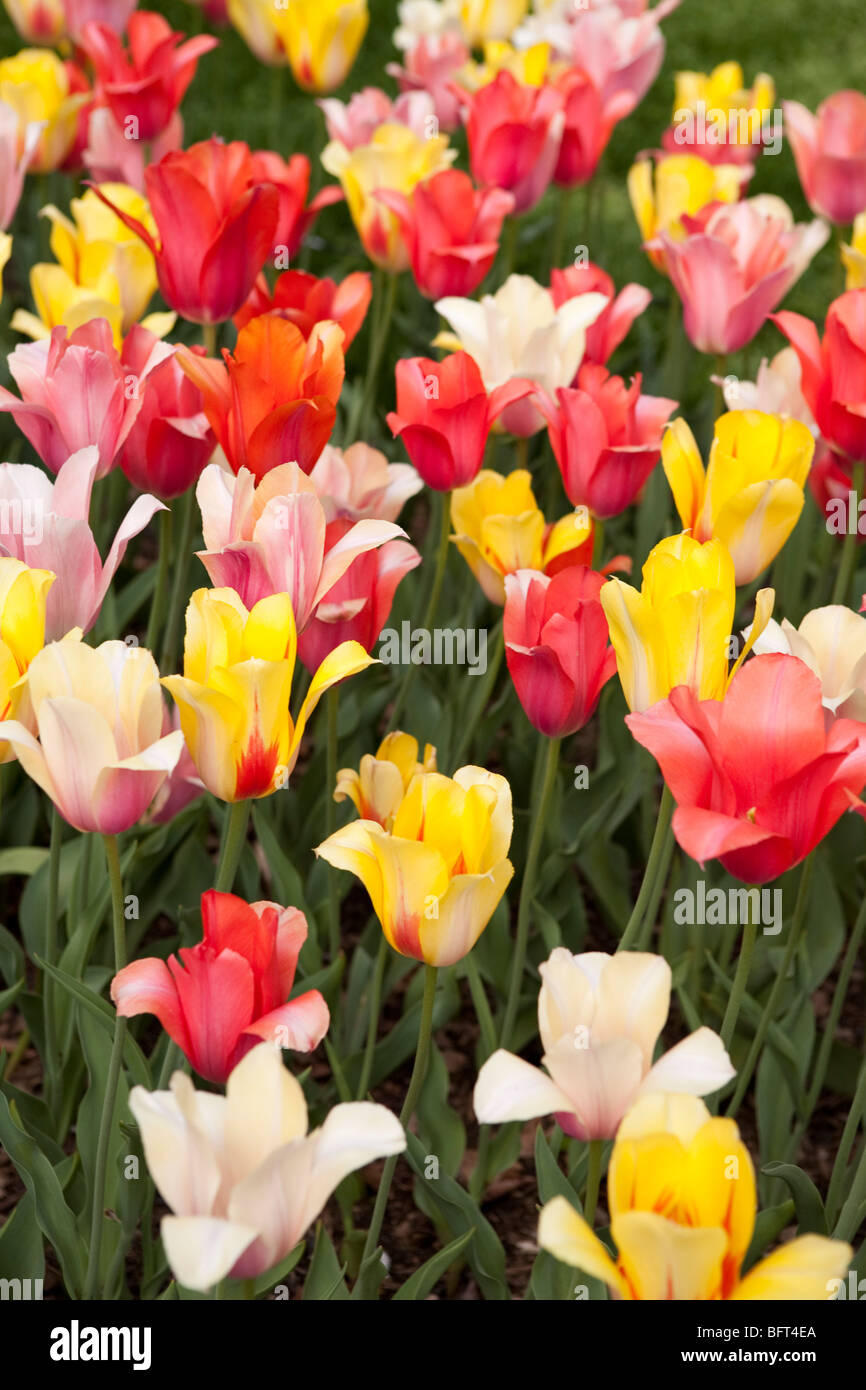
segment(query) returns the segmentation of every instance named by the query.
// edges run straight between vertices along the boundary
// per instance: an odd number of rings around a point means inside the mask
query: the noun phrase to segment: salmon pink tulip
[[[308,476],[315,485],[328,522],[339,518],[354,520],[370,518],[394,522],[408,499],[420,492],[424,484],[416,470],[409,464],[388,462],[384,454],[359,441],[344,451],[327,445]]]
[[[822,102],[814,115],[799,102],[787,101],[783,103],[785,127],[794,155],[803,192],[811,208],[835,223],[847,224],[866,209],[866,95],[856,90],[843,90],[832,95]]]
[[[843,460],[866,461],[866,415],[863,408],[866,388],[866,289],[846,291],[830,304],[822,340],[813,321],[799,314],[784,311],[772,316],[772,320],[788,339],[797,354],[801,369],[800,388],[822,437]]]
[[[216,441],[204,413],[202,394],[180,367],[174,347],[159,340],[143,326],[137,324],[125,339],[121,356],[124,367],[140,381],[141,407],[121,450],[118,461],[128,479],[142,491],[151,490],[164,500],[180,496],[193,485],[216,447]],[[192,353],[203,353],[203,349],[192,348]]]

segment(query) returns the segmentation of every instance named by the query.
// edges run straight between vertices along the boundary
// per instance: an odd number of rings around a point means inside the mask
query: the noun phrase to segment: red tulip
[[[504,638],[507,666],[527,718],[543,734],[551,738],[567,736],[582,728],[593,714],[603,687],[616,670],[616,655],[608,640],[608,624],[598,595],[606,578],[581,564],[562,569],[551,578],[533,570],[521,570],[505,578]]]
[[[299,954],[308,932],[305,916],[296,908],[282,908],[271,901],[248,904],[236,896],[211,890],[202,895],[203,940],[193,948],[182,948],[167,960],[148,958],[133,962],[115,975],[110,991],[119,1017],[132,1017],[144,1013],[154,1014],[200,1076],[221,1085],[235,1066],[262,1039],[302,1052],[313,1051],[329,1028],[329,1010],[319,990],[311,990],[285,1003],[293,985]]]
[[[290,258],[297,253],[322,208],[343,200],[343,190],[336,184],[324,186],[307,205],[310,177],[310,161],[304,154],[293,154],[287,162],[277,153],[270,151],[253,151],[250,160],[250,176],[253,184],[267,183],[275,185],[279,194],[279,214],[274,239],[274,248]]]
[[[558,185],[568,187],[584,184],[593,177],[616,124],[631,112],[636,104],[636,97],[626,90],[606,93],[596,85],[588,74],[577,66],[566,70],[555,82],[564,99],[565,123],[553,178]]]
[[[137,11],[129,16],[127,28],[129,47],[125,50],[117,32],[107,24],[89,21],[77,41],[94,64],[104,99],[127,138],[149,142],[163,131],[179,106],[196,70],[198,59],[220,42],[211,35],[199,35],[178,46],[183,35],[174,31],[162,15],[148,11]]]
[[[866,724],[844,718],[825,723],[820,679],[797,657],[776,654],[753,657],[735,675],[723,700],[699,700],[683,685],[646,711],[625,717],[634,737],[654,755],[677,804],[672,826],[681,848],[700,863],[717,857],[730,874],[750,884],[766,883],[804,859],[832,828],[866,783]]]
[[[143,492],[153,492],[163,499],[174,498],[187,491],[195,482],[216,447],[216,441],[203,410],[202,393],[184,373],[176,359],[174,347],[161,341],[141,325],[135,325],[124,341],[120,360],[129,373],[140,380],[141,407],[117,460],[128,479]],[[203,348],[192,348],[192,352],[204,356]]]
[[[471,482],[481,467],[488,435],[493,422],[509,404],[526,396],[536,389],[532,382],[514,377],[488,395],[476,362],[466,353],[461,351],[445,357],[441,362],[423,358],[400,359],[396,368],[397,410],[388,414],[387,421],[394,435],[400,438],[418,472],[430,487],[443,491]]]
[[[811,320],[799,314],[783,311],[771,316],[772,320],[792,344],[801,364],[801,390],[823,437],[835,451],[854,461],[866,460],[866,303],[866,288],[845,292],[831,303],[827,315],[823,340],[819,339],[817,328]]]
[[[295,324],[308,339],[315,324],[327,320],[335,321],[344,331],[344,353],[361,329],[373,294],[369,272],[353,272],[338,284],[329,278],[319,279],[308,272],[288,270],[278,277],[272,293],[264,276],[259,276],[247,301],[232,319],[238,331],[252,319],[267,313],[272,313]]]
[[[857,544],[862,545],[866,540],[866,519],[860,509],[862,504],[853,490],[853,477],[851,464],[827,446],[821,449],[819,444],[819,451],[809,472],[808,483],[815,502],[825,519],[829,533],[844,539],[845,534],[857,528]]]
[[[559,88],[549,84],[539,87],[520,84],[508,70],[502,70],[495,79],[472,94],[464,94],[468,110],[466,122],[471,170],[477,184],[508,189],[514,196],[516,213],[522,213],[535,206],[550,183],[557,161],[565,122],[564,97]]]
[[[416,186],[409,197],[395,190],[382,189],[375,196],[397,215],[409,253],[413,276],[421,293],[432,300],[448,295],[469,297],[489,272],[497,253],[503,220],[514,208],[514,196],[499,187],[476,191],[467,173],[449,168]]]
[[[280,192],[269,183],[255,185],[255,169],[249,149],[242,141],[225,144],[213,137],[184,151],[173,152],[145,170],[146,192],[161,241],[157,244],[143,225],[118,208],[96,187],[97,194],[148,247],[155,258],[160,289],[168,304],[183,317],[195,323],[219,323],[232,316],[248,297],[256,276],[273,250],[280,208]]]
[[[648,478],[659,457],[664,428],[678,402],[664,398],[641,395],[641,374],[636,375],[628,388],[621,377],[611,376],[603,366],[587,361],[578,372],[577,387],[557,390],[557,406],[544,391],[535,398],[548,423],[549,436],[567,494],[573,505],[586,505],[595,517],[608,518],[617,515],[631,503]]]
[[[626,336],[634,320],[646,309],[652,298],[651,291],[636,283],[629,283],[616,295],[613,279],[600,267],[590,262],[561,269],[553,269],[551,275],[551,290],[555,309],[574,297],[593,292],[605,294],[611,301],[600,315],[586,330],[586,343],[584,360],[604,365]]]

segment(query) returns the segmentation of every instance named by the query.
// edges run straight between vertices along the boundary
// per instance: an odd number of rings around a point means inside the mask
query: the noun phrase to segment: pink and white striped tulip
[[[327,444],[308,476],[315,486],[324,509],[327,521],[373,519],[395,522],[406,501],[422,490],[424,483],[416,469],[407,463],[389,463],[385,455],[365,443],[357,442],[345,450]]]

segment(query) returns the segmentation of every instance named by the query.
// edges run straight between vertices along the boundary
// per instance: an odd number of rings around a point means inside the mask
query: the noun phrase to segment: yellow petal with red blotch
[[[427,963],[439,966],[450,965],[461,959],[470,951],[488,923],[513,877],[514,869],[509,860],[503,860],[485,873],[478,875],[459,875],[451,879],[443,895],[439,897],[436,916],[425,913],[420,923],[421,956]]]
[[[275,790],[280,778],[292,771],[293,761],[290,757],[291,727],[289,712],[292,670],[288,660],[249,659],[227,669],[216,668],[210,672],[208,688],[224,696],[242,715],[236,730],[236,746],[233,751],[237,773],[234,799],[264,795]]]
[[[380,922],[391,945],[402,954],[425,960],[430,964],[442,964],[447,962],[437,959],[437,950],[425,945],[424,928],[439,927],[443,917],[445,896],[451,886],[447,866],[437,846],[419,841],[401,839],[380,831],[371,835],[373,852],[376,856],[381,874],[381,909]]]
[[[640,1300],[708,1301],[719,1297],[721,1270],[727,1244],[725,1231],[715,1228],[689,1228],[651,1213],[630,1212],[612,1218],[611,1232],[618,1250],[619,1265],[631,1291],[630,1297]]]

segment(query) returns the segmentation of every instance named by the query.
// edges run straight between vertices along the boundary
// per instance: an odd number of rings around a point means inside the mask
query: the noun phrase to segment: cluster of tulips
[[[22,1183],[20,1204],[0,1228],[0,1274],[11,1276],[48,1239],[69,1298],[264,1297],[285,1279],[305,1297],[375,1298],[388,1289],[388,1203],[398,1161],[409,1162],[432,1237],[490,1298],[509,1296],[504,1250],[483,1209],[488,1183],[517,1158],[525,1123],[535,1121],[540,1212],[531,1296],[639,1299],[829,1299],[846,1274],[866,1212],[866,1066],[856,1049],[851,1104],[825,1196],[790,1162],[791,1197],[756,1216],[765,1187],[734,1118],[756,1090],[791,1092],[787,1133],[758,1122],[763,1161],[786,1159],[831,1083],[834,1039],[866,930],[866,908],[834,938],[820,977],[809,975],[810,902],[834,893],[821,843],[866,814],[866,626],[856,584],[858,527],[829,520],[858,510],[866,468],[866,95],[842,90],[811,111],[783,100],[781,130],[814,219],[798,223],[781,198],[753,190],[775,131],[775,83],[734,63],[677,75],[672,124],[632,166],[627,188],[652,290],[564,251],[577,186],[598,187],[606,145],[661,73],[671,1],[400,0],[390,94],[371,86],[338,100],[369,27],[366,0],[199,0],[192,39],[134,0],[3,0],[24,47],[0,60],[0,265],[5,266],[4,322],[19,335],[0,394],[8,462],[0,464],[0,744],[5,894],[23,878],[19,932],[0,927],[0,1012],[16,1024],[0,1054],[0,1142]],[[227,136],[186,144],[180,104],[214,49],[238,40],[317,102],[323,140],[315,153],[257,150]],[[607,365],[657,298],[700,360],[711,429]],[[477,617],[493,639],[481,680],[455,667],[444,697],[410,664],[394,677],[378,648],[393,609],[424,635]],[[677,944],[664,925],[674,889],[706,866],[747,905],[732,933]],[[448,1079],[435,1033],[459,1011],[472,1019],[476,1150],[448,1161]],[[780,306],[836,227],[840,286],[823,327]],[[785,612],[793,533],[819,517],[822,533],[815,604],[795,627]],[[796,900],[772,955],[762,939],[758,891],[798,866]],[[358,266],[339,280],[301,268],[347,212]],[[823,1038],[790,1013],[832,970],[845,942]],[[730,363],[769,322],[780,349],[750,381],[730,375]],[[537,246],[544,278],[516,272],[527,216],[543,206],[553,213]],[[435,356],[408,356],[395,338],[436,310]],[[53,259],[27,265],[16,257],[39,206]],[[449,1266],[440,1249],[400,1293],[425,1298]],[[617,760],[633,759],[612,796],[579,805]],[[392,1072],[404,1090],[400,1114],[371,1097]],[[630,883],[624,844],[635,811],[641,865]],[[565,767],[609,750],[564,793]],[[590,894],[580,932],[564,900]],[[527,784],[516,825],[509,769]]]

